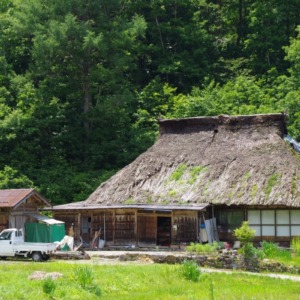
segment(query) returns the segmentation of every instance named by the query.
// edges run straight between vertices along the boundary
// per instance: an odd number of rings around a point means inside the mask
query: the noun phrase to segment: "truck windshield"
[[[11,238],[11,236],[12,232],[8,231],[4,231],[6,232],[2,232],[0,235],[0,240],[10,240]]]

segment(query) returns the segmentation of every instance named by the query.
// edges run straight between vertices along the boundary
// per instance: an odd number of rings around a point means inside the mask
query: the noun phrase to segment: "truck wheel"
[[[42,261],[42,256],[41,252],[33,252],[32,255],[32,259],[34,262],[38,262]]]
[[[50,258],[50,256],[46,254],[43,254],[43,258],[42,256],[43,261],[48,261]]]

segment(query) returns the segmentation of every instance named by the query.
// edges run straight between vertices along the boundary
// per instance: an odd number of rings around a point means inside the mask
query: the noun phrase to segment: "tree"
[[[274,67],[281,73],[285,73],[288,66],[284,60],[284,53],[283,46],[287,45],[289,41],[289,37],[294,36],[294,31],[300,20],[299,17],[299,1],[295,0],[289,1],[282,1],[272,0],[270,1],[253,1],[249,14],[249,33],[245,42],[245,46],[251,57],[253,72],[257,74],[263,74],[268,70]]]

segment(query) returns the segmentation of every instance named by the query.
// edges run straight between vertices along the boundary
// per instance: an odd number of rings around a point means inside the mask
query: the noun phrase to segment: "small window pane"
[[[276,213],[276,223],[279,224],[289,224],[289,211],[287,210],[277,210]]]
[[[291,224],[300,224],[300,210],[291,210]]]
[[[226,230],[233,230],[241,226],[241,225],[244,220],[244,214],[243,210],[225,210],[223,211],[216,211],[216,214],[217,224]]]
[[[275,236],[275,226],[262,226],[262,236]]]
[[[263,210],[262,213],[262,224],[275,224],[275,211],[273,210]]]
[[[277,236],[279,237],[283,237],[290,236],[290,233],[289,226],[277,226]]]
[[[296,225],[292,226],[291,227],[291,236],[300,236],[300,226],[294,226]]]
[[[251,225],[250,228],[254,230],[255,230],[255,236],[261,236],[261,226],[257,226]]]
[[[249,224],[260,224],[260,211],[258,210],[249,210],[248,213],[248,218]]]

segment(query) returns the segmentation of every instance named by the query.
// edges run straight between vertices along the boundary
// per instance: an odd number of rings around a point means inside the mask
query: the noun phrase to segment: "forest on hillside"
[[[284,112],[288,113],[288,131],[296,139],[300,139],[300,0],[86,0],[0,0],[0,189],[34,187],[54,204],[84,200],[103,181],[136,158],[141,153],[154,143],[157,136],[157,118],[246,114]]]

